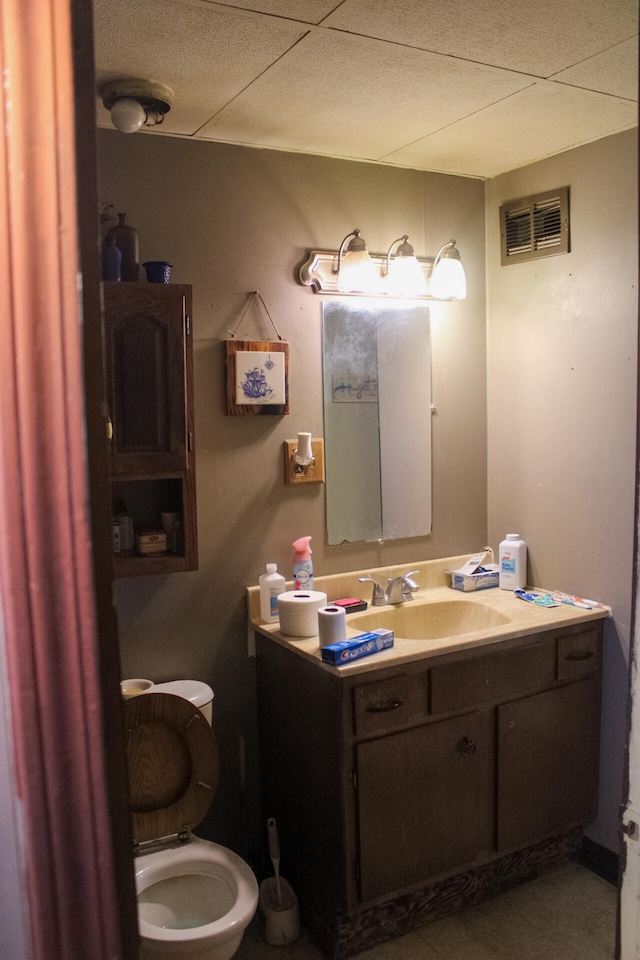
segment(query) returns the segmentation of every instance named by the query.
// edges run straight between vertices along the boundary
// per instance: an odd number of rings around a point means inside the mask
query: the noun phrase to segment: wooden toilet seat
[[[186,835],[203,820],[212,802],[217,784],[219,762],[217,745],[213,731],[197,707],[182,697],[161,693],[147,693],[124,701],[130,810],[134,844]]]

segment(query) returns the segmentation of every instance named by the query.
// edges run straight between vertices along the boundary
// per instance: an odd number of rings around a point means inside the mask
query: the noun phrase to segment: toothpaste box
[[[379,628],[370,632],[364,633],[350,639],[323,647],[321,653],[322,662],[327,662],[337,666],[343,665],[357,659],[368,656],[387,648],[394,647],[394,632],[383,628]]]

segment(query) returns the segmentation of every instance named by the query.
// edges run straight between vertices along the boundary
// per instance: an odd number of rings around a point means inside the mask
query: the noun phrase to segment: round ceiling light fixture
[[[151,127],[162,123],[165,115],[171,108],[174,92],[167,86],[158,82],[135,79],[116,79],[104,82],[99,87],[98,92],[106,109],[110,111],[113,125],[123,133],[134,133],[144,125]]]

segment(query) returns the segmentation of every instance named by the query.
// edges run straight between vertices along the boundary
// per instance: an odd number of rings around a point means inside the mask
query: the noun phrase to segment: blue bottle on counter
[[[103,244],[102,259],[102,277],[104,281],[121,281],[121,268],[122,254],[116,244],[116,239],[114,235],[106,237]]]

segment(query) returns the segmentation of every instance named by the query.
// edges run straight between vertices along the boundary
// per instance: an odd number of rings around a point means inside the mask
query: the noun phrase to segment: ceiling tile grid
[[[162,126],[144,131],[153,135],[174,135],[354,159],[485,178],[629,128],[637,122],[638,0],[440,0],[98,0],[94,0],[96,83],[121,76],[155,80],[172,87],[175,98]],[[97,96],[97,125],[111,127],[110,117]]]
[[[637,102],[638,96],[638,38],[632,38],[613,47],[557,74],[553,77],[554,81],[584,88]]]
[[[638,32],[638,9],[636,0],[446,0],[347,0],[322,22],[326,27],[345,30],[457,57],[545,77],[631,37]]]
[[[267,17],[254,18],[238,15],[235,11],[214,9],[211,4],[188,4],[166,0],[101,0],[95,11],[95,54],[98,82],[117,77],[133,77],[160,81],[173,89],[174,102],[162,125],[162,133],[193,134],[219,110],[276,61],[305,34],[307,27],[284,20]],[[99,101],[98,124],[111,126],[109,114]]]
[[[529,77],[424,52],[385,45],[367,38],[318,32],[311,33],[200,131],[201,136],[238,142],[257,134],[259,144],[298,150],[306,147],[309,152],[374,160],[434,131],[451,124],[531,84]]]
[[[636,122],[636,110],[634,104],[575,88],[538,80],[533,85],[445,130],[439,131],[382,159],[400,165],[422,169],[425,162],[435,171],[490,178],[528,164],[533,156],[539,160],[634,126]]]

